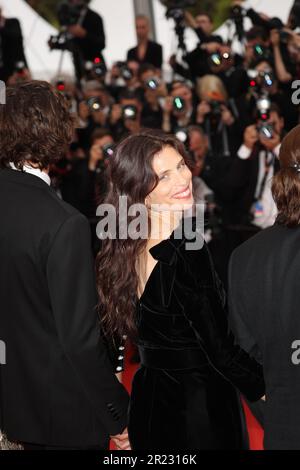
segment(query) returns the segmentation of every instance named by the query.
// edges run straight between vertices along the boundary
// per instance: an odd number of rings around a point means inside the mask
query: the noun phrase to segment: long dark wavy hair
[[[125,335],[136,340],[135,309],[137,300],[138,276],[136,265],[139,256],[145,249],[147,242],[146,238],[133,239],[129,237],[125,239],[118,238],[119,228],[120,196],[126,196],[128,209],[132,204],[145,204],[145,198],[158,185],[158,178],[153,169],[152,162],[155,155],[168,145],[174,148],[185,160],[189,168],[191,164],[183,144],[173,136],[157,130],[145,130],[128,137],[119,144],[110,160],[108,173],[109,181],[109,191],[103,203],[110,204],[115,208],[117,235],[115,239],[108,238],[103,240],[101,249],[96,259],[97,288],[99,296],[98,309],[103,333],[111,339]],[[135,217],[127,215],[127,227]],[[151,229],[151,222],[148,214],[148,235]]]

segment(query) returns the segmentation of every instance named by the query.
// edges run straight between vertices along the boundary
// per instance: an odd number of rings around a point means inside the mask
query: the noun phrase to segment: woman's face
[[[163,150],[155,155],[152,163],[153,169],[158,177],[159,181],[158,184],[152,192],[146,197],[146,205],[151,207],[152,210],[161,210],[152,206],[155,205],[163,205],[162,210],[168,210],[173,211],[186,210],[192,207],[194,201],[192,191],[192,174],[187,166],[183,157],[171,146],[165,146]]]

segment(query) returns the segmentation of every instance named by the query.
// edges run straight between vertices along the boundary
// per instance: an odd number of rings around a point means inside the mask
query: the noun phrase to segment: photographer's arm
[[[285,66],[281,52],[280,45],[280,36],[278,31],[274,29],[272,29],[270,37],[273,48],[274,59],[276,74],[278,78],[279,82],[286,83],[292,80],[292,76],[287,70]]]

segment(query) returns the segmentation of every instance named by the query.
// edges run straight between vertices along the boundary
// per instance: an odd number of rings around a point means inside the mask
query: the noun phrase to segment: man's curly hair
[[[8,168],[12,162],[20,171],[28,161],[42,170],[48,168],[53,163],[61,159],[66,152],[74,131],[74,120],[69,111],[67,99],[49,83],[42,81],[30,81],[6,88],[6,104],[0,106],[0,168]]]

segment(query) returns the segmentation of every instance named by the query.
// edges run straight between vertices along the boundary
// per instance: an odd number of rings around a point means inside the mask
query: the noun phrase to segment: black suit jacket
[[[299,295],[300,285],[299,279],[300,265],[300,228],[290,229],[278,225],[274,225],[258,234],[236,249],[232,256],[229,271],[229,288],[230,322],[240,345],[263,364],[264,374],[266,385],[266,400],[264,421],[265,433],[264,445],[266,449],[284,450],[293,449],[300,449],[300,408],[299,404],[300,388],[300,366],[293,363],[292,356],[295,351],[292,346],[294,341],[300,339]]]
[[[163,52],[162,47],[161,45],[157,43],[152,41],[148,41],[148,44],[145,56],[141,61],[138,55],[138,48],[137,46],[129,50],[127,54],[127,61],[132,60],[137,62],[141,64],[148,63],[152,64],[153,65],[158,68],[162,68],[163,58]]]
[[[126,427],[128,395],[115,376],[101,339],[95,307],[97,300],[92,256],[90,252],[90,229],[86,218],[75,209],[59,199],[53,189],[36,176],[4,168],[0,173],[0,339],[6,343],[6,364],[0,366],[0,428],[13,440],[59,446],[81,446],[100,445],[107,441],[108,436],[119,433]]]
[[[105,47],[105,34],[104,30],[103,21],[100,15],[93,11],[88,8],[86,14],[82,23],[82,27],[87,31],[87,35],[83,38],[77,38],[74,40],[78,47],[81,52],[82,57],[84,61],[93,61],[97,57],[101,57],[103,60],[102,51]]]
[[[5,81],[13,74],[17,61],[23,61],[27,66],[23,45],[23,38],[20,24],[17,18],[11,18],[5,20],[5,24],[3,28],[0,28],[0,54],[2,55],[3,67],[0,66],[0,79]]]

